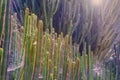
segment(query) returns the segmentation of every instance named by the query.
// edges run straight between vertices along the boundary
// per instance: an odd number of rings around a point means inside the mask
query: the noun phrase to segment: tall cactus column
[[[10,0],[7,0],[7,2],[6,9],[5,23],[5,34],[4,45],[3,54],[2,58],[3,56],[2,62],[1,71],[1,75],[0,80],[6,80],[7,70],[7,62],[9,50],[9,37],[10,25],[9,27],[10,21],[9,23],[10,20],[9,15],[10,11],[9,8],[10,10],[9,4],[10,6]],[[5,1],[6,1],[6,0],[3,0]]]
[[[51,32],[53,25],[53,17],[55,14],[58,8],[60,1],[61,0],[43,0],[43,5],[44,17],[45,21],[44,19],[45,23],[45,29],[48,28],[49,28]]]
[[[0,37],[1,37],[3,25],[4,19],[4,14],[6,2],[6,0],[1,0],[0,3]]]

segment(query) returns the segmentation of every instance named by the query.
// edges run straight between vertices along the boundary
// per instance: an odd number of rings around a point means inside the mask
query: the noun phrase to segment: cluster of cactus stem
[[[38,20],[36,15],[34,14],[29,13],[29,9],[27,8],[25,12],[24,24],[24,28],[22,27],[21,26],[21,30],[24,29],[22,36],[22,43],[21,56],[22,54],[24,59],[22,59],[24,63],[24,67],[23,65],[17,68],[13,69],[7,70],[8,72],[12,70],[14,70],[16,74],[15,76],[14,74],[14,78],[22,80],[26,80],[29,78],[26,76],[30,76],[29,79],[32,80],[40,78],[44,80],[50,80],[48,79],[55,80],[53,79],[60,80],[77,80],[81,79],[85,80],[89,78],[91,80],[93,80],[93,54],[91,51],[90,46],[90,44],[87,52],[86,47],[86,43],[84,43],[83,55],[81,56],[79,55],[79,51],[75,48],[73,49],[71,41],[71,36],[70,35],[66,35],[64,38],[62,32],[59,36],[56,32],[55,34],[53,27],[51,32],[49,32],[49,29],[44,32],[43,29],[43,24],[42,20]],[[14,29],[15,30],[16,30],[16,26],[15,29],[14,26],[15,23],[17,26],[17,24],[13,21],[14,24],[13,24],[12,23],[11,29],[11,31],[13,27]],[[18,32],[20,34],[18,31],[12,32],[15,33],[16,36],[13,38],[17,39],[18,35],[17,36]],[[17,47],[18,44],[17,43],[15,47]],[[16,41],[12,43],[16,43]],[[1,52],[2,54],[2,50],[1,48]],[[99,80],[99,78],[95,78],[97,79]],[[11,18],[13,18],[12,16]],[[32,15],[29,15],[30,14]]]
[[[81,7],[80,2],[80,0],[74,0],[76,1],[70,0],[66,1],[68,0],[64,0],[61,2],[63,6],[61,7],[63,7],[61,13],[62,11],[61,15],[63,16],[60,17],[59,26],[59,32],[63,32],[65,36],[65,34],[73,35],[72,34],[73,32],[78,25],[80,21],[80,15],[81,17],[80,12],[80,7],[81,9],[80,5]]]
[[[44,1],[40,1],[43,2],[43,7],[44,17],[45,21],[44,19],[45,25],[45,27],[49,29],[50,29],[51,32],[53,25],[53,17],[58,9],[60,1],[61,0],[42,0]]]
[[[9,42],[10,34],[9,36],[10,28],[10,19],[9,21],[10,17],[9,19],[10,15],[9,12],[10,14],[10,7],[11,9],[10,4],[10,0],[5,1],[7,0],[2,0],[1,2],[3,10],[2,9],[3,12],[1,18],[2,16],[3,20],[2,24],[0,24],[1,27],[5,29],[4,30],[2,29],[3,30],[5,35],[4,34],[5,37],[4,38],[3,51],[2,57],[1,60],[2,58],[1,63],[0,74],[0,78],[1,80],[5,80],[6,78],[7,69],[7,65],[9,50]]]
[[[80,45],[82,41],[84,47],[82,52],[82,56],[80,56],[79,50],[79,46],[75,44],[72,44],[72,39],[71,34],[75,29],[79,22],[80,13],[80,4],[74,5],[75,6],[72,5],[77,3],[77,1],[75,1],[69,0],[64,2],[65,6],[64,5],[65,13],[64,11],[62,18],[67,15],[67,18],[61,19],[64,22],[60,22],[61,26],[65,28],[67,23],[68,29],[68,33],[66,36],[60,31],[62,33],[58,34],[56,33],[53,27],[53,17],[55,14],[57,10],[60,3],[60,0],[43,0],[43,2],[44,20],[39,20],[37,16],[35,14],[31,13],[30,13],[28,7],[25,11],[24,20],[24,27],[20,27],[19,31],[18,29],[17,24],[13,18],[15,18],[9,14],[11,12],[9,7],[10,3],[10,0],[1,0],[0,3],[0,43],[1,41],[1,37],[3,30],[3,26],[4,28],[5,37],[4,40],[4,45],[3,50],[1,47],[0,50],[0,78],[1,80],[5,80],[8,78],[12,78],[16,80],[70,80],[102,80],[108,80],[106,79],[113,80],[117,80],[118,78],[118,74],[116,70],[116,76],[115,78],[111,78],[112,74],[112,72],[106,71],[105,75],[107,75],[107,77],[102,77],[102,78],[94,73],[94,65],[97,61],[101,62],[103,60],[107,57],[107,58],[110,56],[106,56],[107,53],[112,44],[114,39],[115,39],[115,35],[113,27],[118,19],[118,17],[117,12],[114,12],[115,9],[118,8],[119,0],[113,0],[112,7],[105,10],[106,9],[103,9],[104,13],[107,10],[109,14],[105,17],[106,13],[101,15],[100,14],[101,20],[99,30],[100,30],[98,33],[104,32],[103,33],[98,35],[95,49],[92,53],[91,48],[92,45],[87,45],[83,38],[90,33],[91,29],[94,25],[92,21],[93,19],[93,14],[91,10],[89,15],[88,10],[89,6],[86,5],[87,1],[88,0],[84,0],[85,8],[84,24],[82,24],[82,30],[80,34],[82,33],[83,34],[81,38]],[[11,58],[15,59],[13,61],[13,67],[10,67],[9,62],[10,58],[9,56],[13,52],[14,57]],[[96,58],[93,54],[98,54]],[[7,77],[12,74],[12,77]],[[90,14],[90,21],[88,18]],[[111,23],[110,24],[106,26],[107,23]],[[45,27],[45,31],[44,32],[43,27]],[[116,65],[117,67],[117,71],[118,69],[118,65]],[[20,59],[21,60],[16,60],[16,59]],[[73,12],[72,14],[72,10],[74,10]],[[6,12],[5,14],[3,13]],[[22,64],[17,64],[20,63]]]
[[[51,33],[48,28],[45,32],[43,29],[43,21],[38,19],[36,15],[32,13],[30,13],[28,7],[25,12],[24,23],[24,27],[21,27],[22,33],[22,43],[21,52],[20,54],[24,56],[21,59],[24,65],[21,66],[17,68],[13,69],[15,74],[14,76],[16,76],[13,78],[20,80],[28,80],[26,79],[33,80],[39,79],[42,80],[83,80],[89,79],[92,80],[100,80],[100,76],[96,75],[95,74],[93,68],[94,70],[94,58],[93,53],[91,50],[91,49],[90,45],[87,45],[86,46],[86,42],[84,42],[84,46],[82,54],[83,54],[81,57],[78,48],[80,47],[76,46],[74,46],[73,47],[71,38],[72,39],[70,35],[63,36],[63,33],[59,34],[56,33],[52,27],[52,29]],[[102,79],[104,80],[103,77]],[[88,46],[88,48],[86,47]],[[105,78],[106,80],[106,77]]]
[[[43,21],[38,19],[36,15],[32,13],[30,13],[28,7],[25,11],[24,24],[24,29],[22,26],[21,29],[23,29],[22,38],[22,43],[21,54],[23,55],[24,59],[24,66],[20,68],[20,71],[16,72],[20,74],[19,77],[20,80],[28,80],[26,79],[33,80],[39,79],[42,80],[83,80],[89,79],[92,80],[105,80],[106,78],[109,79],[110,77],[110,76],[105,77],[97,75],[94,71],[94,66],[96,61],[93,60],[96,60],[93,55],[93,53],[91,50],[91,49],[90,45],[86,45],[86,42],[84,42],[84,47],[82,52],[82,56],[80,56],[79,49],[80,48],[76,45],[77,46],[73,46],[72,41],[72,39],[70,35],[63,36],[63,33],[59,34],[57,34],[54,30],[54,28],[52,28],[52,32],[51,30],[50,32],[48,28],[45,32],[43,29]],[[107,72],[106,75],[110,75],[109,74],[109,72],[105,71]],[[110,73],[111,77],[112,76],[112,73]],[[18,74],[17,75],[18,77]]]

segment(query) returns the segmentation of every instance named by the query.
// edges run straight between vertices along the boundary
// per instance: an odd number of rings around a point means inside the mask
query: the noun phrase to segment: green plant
[[[97,79],[97,80],[101,79],[106,80],[104,79],[109,79],[109,77],[102,78],[104,73],[101,74],[101,69],[103,72],[103,68],[99,66],[98,67],[95,60],[97,59],[94,56],[92,50],[91,52],[91,47],[89,44],[88,46],[86,42],[85,41],[83,45],[84,47],[82,51],[83,56],[80,56],[79,51],[79,46],[76,44],[74,47],[72,44],[72,39],[70,35],[63,36],[63,33],[59,34],[56,33],[52,27],[52,29],[51,33],[49,33],[49,29],[46,29],[46,31],[43,31],[43,26],[44,28],[43,21],[41,20],[39,20],[35,14],[29,12],[29,11],[28,7],[25,12],[24,21],[24,27],[22,32],[21,31],[22,37],[21,35],[22,41],[22,47],[20,47],[21,50],[20,55],[21,53],[24,59],[21,59],[24,65],[24,66],[19,67],[19,69],[14,69],[14,72],[17,74],[14,74],[14,79],[23,80],[28,80],[26,79],[33,80],[40,79],[47,80],[51,79],[52,80],[79,80],[83,79],[84,80],[88,79],[92,80]],[[110,71],[104,70],[106,71],[106,75],[111,75],[107,73]],[[14,37],[16,41],[16,39],[18,38]]]
[[[50,31],[52,31],[53,25],[53,17],[55,14],[59,6],[60,0],[49,0],[51,1],[45,0],[40,1],[43,2],[43,7],[44,17],[45,27],[46,29],[50,29]]]
[[[53,28],[50,34],[48,28],[44,33],[43,30],[43,23],[42,21],[37,19],[37,16],[29,12],[29,10],[27,7],[24,20],[25,21],[24,26],[24,31],[22,35],[22,43],[23,47],[21,48],[21,52],[24,56],[25,55],[24,67],[20,69],[22,69],[20,80],[24,80],[28,79],[31,80],[35,80],[41,78],[44,80],[54,79],[55,80],[60,80],[58,79],[67,80],[72,80],[86,79],[87,79],[89,76],[91,80],[93,79],[93,57],[90,46],[89,47],[89,51],[87,51],[86,46],[86,44],[84,44],[83,56],[80,56],[78,51],[73,50],[71,36],[67,35],[64,37],[63,38],[63,33],[57,36],[57,32],[56,34]],[[89,73],[87,72],[88,70],[89,72]],[[74,49],[76,49],[75,47]],[[29,79],[28,77],[29,75]],[[88,54],[90,55],[87,55]]]
[[[3,50],[4,49],[0,48],[0,61],[1,63],[1,58],[3,54]]]
[[[44,16],[44,20],[39,20],[39,18],[27,8],[25,11],[24,20],[24,24],[19,31],[17,24],[14,19],[9,13],[11,12],[9,6],[10,4],[10,0],[7,0],[6,12],[5,16],[5,20],[3,20],[3,16],[4,15],[0,16],[2,22],[1,22],[0,26],[2,25],[3,28],[3,23],[5,23],[5,34],[4,45],[2,55],[2,60],[1,58],[2,63],[0,66],[1,73],[0,78],[2,80],[6,80],[9,72],[12,71],[12,79],[19,80],[36,80],[40,79],[47,80],[87,80],[87,79],[94,80],[98,80],[102,79],[104,80],[108,79],[113,78],[113,73],[111,73],[111,70],[106,70],[102,68],[103,64],[102,64],[106,57],[110,57],[108,56],[110,55],[106,56],[106,55],[112,44],[115,37],[115,35],[113,27],[114,26],[118,16],[114,11],[118,6],[119,0],[114,0],[110,9],[108,9],[108,15],[106,16],[105,17],[106,13],[99,16],[102,18],[104,17],[106,19],[101,19],[100,23],[98,23],[102,25],[98,25],[99,31],[97,37],[91,37],[92,35],[91,29],[94,28],[93,19],[93,12],[88,10],[90,5],[85,5],[87,4],[87,0],[83,0],[83,5],[85,9],[84,23],[82,25],[81,33],[79,44],[74,44],[72,44],[72,39],[71,34],[78,24],[80,15],[79,10],[80,4],[74,5],[72,5],[77,3],[77,1],[65,1],[65,3],[63,4],[70,8],[68,10],[69,14],[67,14],[67,9],[64,14],[68,17],[63,22],[65,21],[65,23],[59,22],[63,25],[64,29],[66,25],[68,28],[68,34],[64,35],[64,33],[57,34],[55,31],[53,27],[53,17],[55,14],[58,8],[59,2],[59,0],[42,0],[43,6]],[[20,63],[22,64],[17,66],[18,60],[17,62],[18,58],[14,57],[14,61],[16,62],[13,63],[17,65],[13,67],[15,68],[9,68],[9,64],[8,64],[10,56],[8,56],[8,53],[11,54],[13,50],[13,56],[21,56]],[[79,45],[80,44],[83,43],[82,55],[79,54]],[[94,43],[94,38],[98,39],[96,41],[94,50],[92,52],[92,40]],[[4,10],[4,0],[2,4],[1,0],[0,5],[1,3]],[[71,13],[72,9],[76,9],[77,7],[78,11],[76,10]],[[106,26],[107,22],[107,21],[110,17],[110,21],[108,21],[109,25]],[[90,43],[90,40],[86,41],[86,36],[88,39],[92,38]],[[2,13],[5,11],[0,9],[0,13]],[[118,74],[116,70],[116,77],[117,80]],[[105,70],[105,76],[103,77],[104,73],[103,70]],[[0,35],[3,34],[1,30]],[[64,6],[65,10],[67,8]],[[104,31],[102,34],[100,32]],[[42,29],[45,28],[45,31]],[[89,10],[93,10],[93,7],[92,9]],[[19,41],[17,40],[22,39]],[[74,17],[77,16],[77,18]],[[73,15],[72,17],[70,16]],[[12,22],[13,19],[13,24]],[[105,30],[103,29],[106,28]]]
[[[5,10],[6,0],[1,0],[0,3],[0,39],[1,41],[1,37],[4,24],[5,20],[4,18],[5,14],[5,12],[4,14]]]
[[[10,26],[9,25],[10,25],[10,21],[9,21],[9,12],[10,12],[10,9],[9,9],[9,3],[10,3],[10,0],[7,0],[7,1],[6,0],[3,0],[4,3],[3,4],[5,5],[5,2],[6,2],[6,15],[5,15],[5,39],[4,39],[4,48],[3,48],[2,65],[1,65],[1,70],[0,71],[1,71],[1,75],[0,78],[1,80],[6,80],[6,75],[7,75],[7,62],[8,60],[7,59],[8,59],[8,52],[9,52],[9,32],[10,32]],[[4,13],[2,13],[2,19],[4,17],[4,15],[3,15]],[[5,6],[3,8],[4,9]],[[4,10],[2,10],[4,12]],[[4,1],[5,1],[5,2]],[[0,22],[1,22],[1,21]],[[1,25],[2,25],[2,24]]]

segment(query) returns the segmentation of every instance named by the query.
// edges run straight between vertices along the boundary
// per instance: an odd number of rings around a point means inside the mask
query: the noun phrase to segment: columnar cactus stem
[[[5,19],[4,19],[6,12],[5,14],[6,6],[6,0],[1,0],[0,3],[0,41],[1,39],[2,32],[4,25],[4,23]]]
[[[4,48],[3,52],[4,52],[2,57],[3,57],[1,70],[1,74],[0,79],[2,80],[6,80],[7,70],[7,66],[8,66],[7,62],[8,60],[9,46],[9,39],[10,25],[9,27],[11,18],[9,18],[10,16],[9,17],[10,9],[10,1],[12,0],[7,0],[8,1],[4,0],[3,4],[5,5],[5,2],[6,2],[7,4],[6,6],[6,10],[5,21],[6,19],[5,24],[5,35],[4,44]],[[4,7],[3,8],[4,10]],[[3,14],[2,13],[2,15],[3,15]],[[1,21],[0,20],[0,22],[1,22]]]
[[[0,69],[1,69],[1,65],[3,64],[1,64],[3,52],[3,48],[0,48]],[[0,70],[0,71],[1,71],[2,70]]]
[[[52,30],[53,26],[53,17],[57,10],[59,5],[60,0],[53,0],[47,1],[49,0],[43,0],[43,9],[44,13],[45,25],[46,30],[47,28],[51,30],[50,31]]]

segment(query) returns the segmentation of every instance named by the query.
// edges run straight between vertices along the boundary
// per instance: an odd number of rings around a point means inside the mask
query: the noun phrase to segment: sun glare
[[[102,0],[92,0],[92,5],[94,6],[98,6],[102,5]]]

